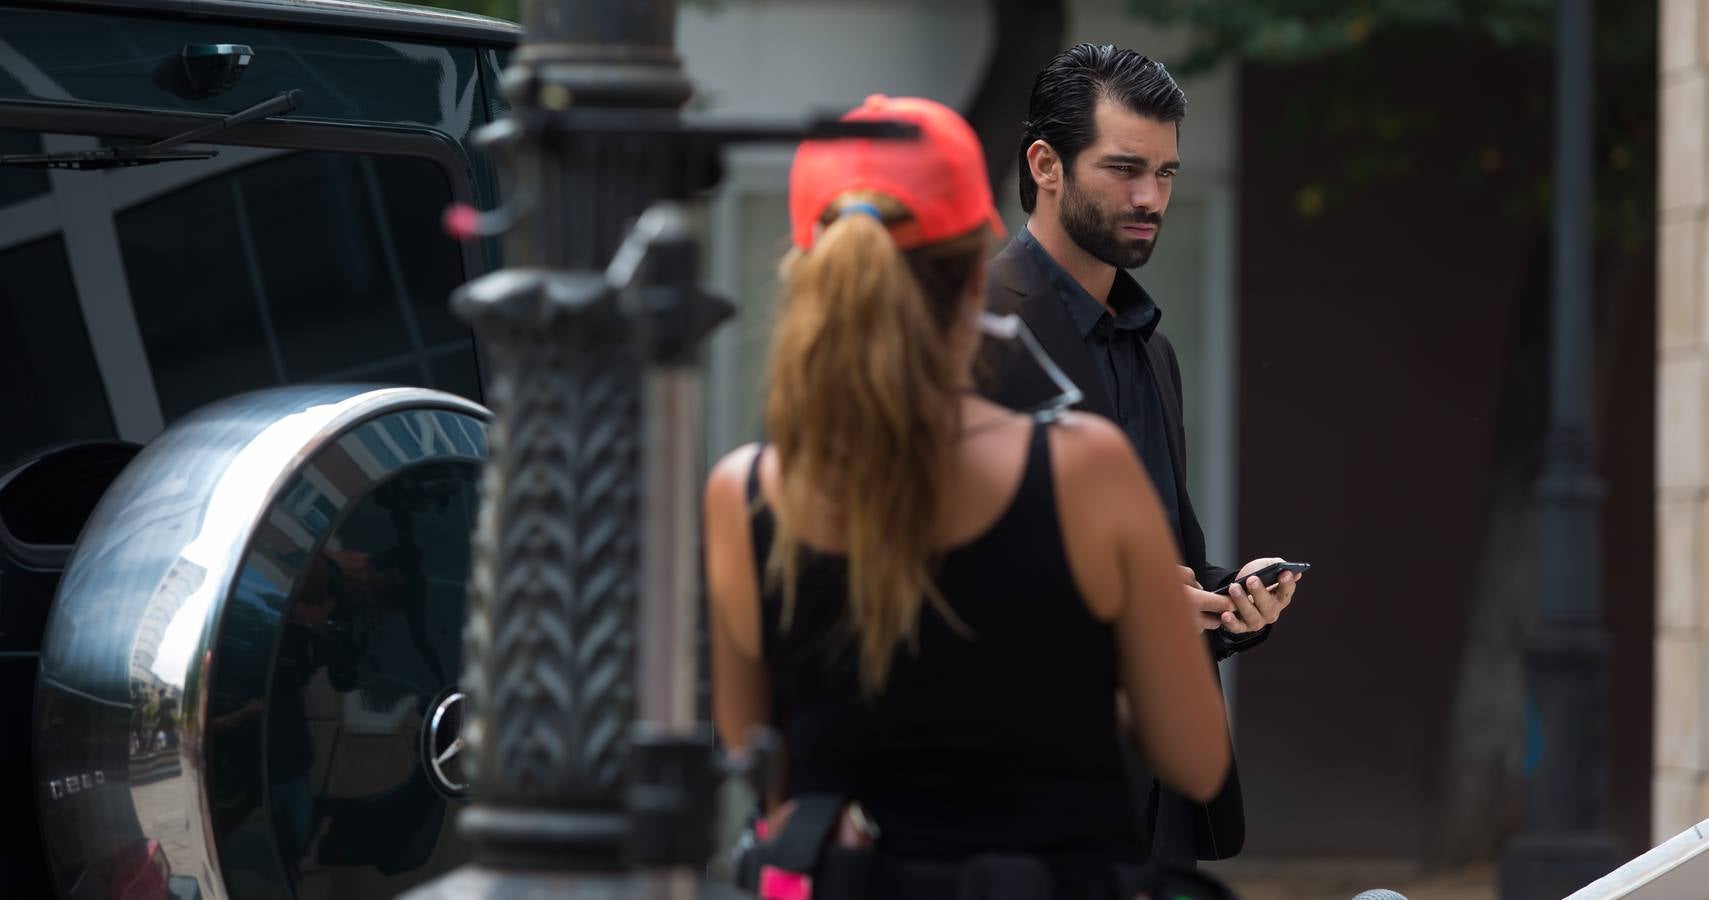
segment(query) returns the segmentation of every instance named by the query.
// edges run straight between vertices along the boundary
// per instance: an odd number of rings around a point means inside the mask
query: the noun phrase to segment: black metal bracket
[[[739,757],[726,756],[717,746],[710,726],[702,726],[688,734],[647,723],[637,723],[631,728],[627,801],[631,831],[627,846],[631,863],[643,868],[701,867],[714,851],[714,804],[718,786],[730,777],[743,777],[762,802],[769,792],[781,758],[779,738],[771,728],[757,728],[750,739],[750,749]]]
[[[670,111],[619,109],[568,109],[560,111],[520,106],[510,116],[480,129],[475,142],[492,151],[536,141],[549,150],[562,150],[579,141],[624,140],[667,143],[674,148],[664,199],[687,200],[716,185],[722,178],[722,156],[724,149],[739,144],[768,143],[796,143],[807,140],[854,139],[912,140],[920,135],[915,123],[883,120],[845,121],[825,116],[798,123],[767,123],[695,118]],[[515,196],[507,200],[504,209],[482,212],[456,205],[446,212],[446,230],[460,239],[495,236],[519,223],[538,206],[533,196]]]
[[[498,148],[538,136],[549,146],[589,139],[667,141],[676,147],[674,173],[664,199],[639,216],[605,273],[605,291],[582,278],[575,306],[619,298],[625,313],[642,320],[647,359],[662,365],[690,364],[701,341],[718,325],[735,314],[732,302],[701,290],[697,284],[698,242],[678,202],[688,199],[721,181],[721,154],[726,147],[742,143],[779,143],[826,139],[914,139],[919,127],[908,122],[815,119],[803,124],[699,122],[673,112],[591,109],[556,111],[524,109],[482,130],[481,144]],[[536,197],[513,196],[503,209],[482,213],[460,204],[446,210],[445,229],[459,239],[495,236],[523,221],[537,206]],[[542,284],[509,286],[534,295]],[[563,281],[565,277],[540,274],[547,281]],[[496,285],[488,284],[484,293],[491,295]]]
[[[648,361],[662,365],[690,365],[703,339],[718,325],[735,314],[732,302],[699,289],[697,282],[698,244],[681,206],[665,200],[648,209],[634,224],[606,271],[606,282],[618,295],[626,313],[639,321],[644,352]]]
[[[705,725],[688,735],[646,723],[636,723],[631,729],[628,760],[629,781],[626,793],[630,832],[626,847],[631,863],[642,868],[697,867],[704,864],[713,850],[714,801],[717,786],[722,779],[711,728]]]

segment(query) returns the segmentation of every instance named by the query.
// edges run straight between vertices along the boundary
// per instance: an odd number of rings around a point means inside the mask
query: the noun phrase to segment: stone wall
[[[1709,111],[1709,0],[1661,0],[1659,46],[1660,129],[1658,254],[1657,547],[1658,576],[1652,839],[1660,841],[1709,816],[1709,742],[1704,729],[1709,700],[1709,521],[1709,215],[1709,157],[1706,153]]]

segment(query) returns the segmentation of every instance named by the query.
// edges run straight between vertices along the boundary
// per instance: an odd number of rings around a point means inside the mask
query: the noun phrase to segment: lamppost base
[[[664,900],[657,882],[643,875],[499,868],[468,864],[400,896],[401,900],[524,900]],[[695,886],[695,900],[752,900],[750,895],[718,882],[702,881]]]
[[[1530,836],[1521,835],[1508,844],[1501,858],[1499,879],[1501,900],[1561,900],[1617,868],[1626,861],[1613,839],[1605,835],[1564,835]]]
[[[470,863],[400,896],[400,900],[480,900],[503,898],[507,900],[547,900],[552,897],[567,900],[631,900],[630,880],[622,874],[483,867]]]

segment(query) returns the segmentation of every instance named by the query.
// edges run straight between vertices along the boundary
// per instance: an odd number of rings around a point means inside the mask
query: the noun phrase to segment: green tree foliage
[[[1193,56],[1180,67],[1189,72],[1210,66],[1231,55],[1256,62],[1277,63],[1309,62],[1364,50],[1377,37],[1395,33],[1448,32],[1485,39],[1503,46],[1547,50],[1552,28],[1553,0],[1269,0],[1215,3],[1198,0],[1133,0],[1131,7],[1138,17],[1162,24],[1184,23],[1193,26],[1198,39]]]
[[[1490,52],[1547,75],[1552,61],[1555,1],[1539,0],[1242,0],[1233,3],[1196,0],[1129,0],[1132,14],[1156,24],[1189,26],[1195,39],[1188,57],[1171,63],[1180,74],[1192,74],[1236,58],[1252,72],[1310,64],[1328,70],[1323,89],[1292,99],[1288,131],[1248,138],[1249,151],[1285,141],[1332,139],[1345,150],[1335,171],[1302,172],[1294,209],[1305,219],[1325,214],[1347,196],[1382,178],[1429,177],[1460,189],[1497,192],[1509,213],[1540,226],[1548,220],[1553,98],[1549,90],[1529,94],[1496,77],[1475,96],[1431,97],[1395,90],[1385,76],[1403,67],[1452,67],[1469,46]],[[1596,60],[1598,226],[1603,236],[1634,250],[1647,242],[1654,214],[1656,4],[1605,0],[1597,5]],[[1452,159],[1421,159],[1413,149],[1417,136],[1446,127],[1463,133],[1462,152]]]

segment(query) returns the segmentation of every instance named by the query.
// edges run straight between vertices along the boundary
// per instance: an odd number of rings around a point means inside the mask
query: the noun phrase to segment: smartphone
[[[1283,572],[1293,572],[1297,574],[1303,574],[1312,567],[1309,563],[1284,561],[1267,566],[1238,579],[1244,590],[1247,578],[1258,577],[1266,588],[1273,587]],[[1229,594],[1229,586],[1225,586],[1216,593]]]

